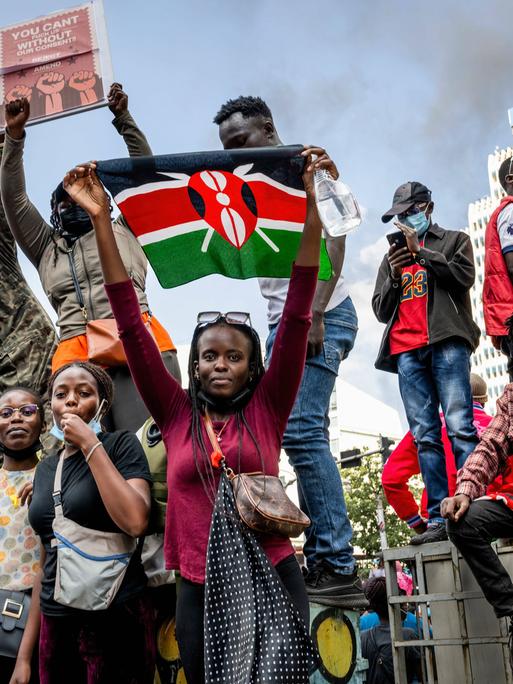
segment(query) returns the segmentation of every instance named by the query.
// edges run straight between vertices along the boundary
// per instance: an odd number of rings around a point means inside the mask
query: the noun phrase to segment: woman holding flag
[[[322,148],[306,146],[301,154],[306,160],[303,178],[306,194],[306,219],[292,274],[286,303],[269,368],[264,372],[258,335],[251,326],[249,314],[238,312],[206,312],[199,314],[191,345],[189,364],[189,390],[185,391],[167,371],[153,339],[142,322],[137,297],[118,250],[111,226],[108,197],[96,175],[94,163],[78,166],[65,176],[64,187],[74,201],[88,213],[94,227],[107,291],[135,383],[150,412],[161,431],[168,455],[168,489],[172,493],[168,501],[165,537],[166,567],[179,570],[183,579],[177,602],[177,637],[188,684],[207,682],[203,655],[206,560],[212,516],[221,470],[210,452],[207,425],[212,427],[228,466],[237,473],[262,471],[271,476],[278,476],[281,440],[300,382],[306,354],[308,332],[311,321],[311,305],[317,282],[322,228],[315,202],[313,180],[314,170],[327,169],[335,177],[339,176],[334,163]],[[308,600],[302,576],[289,538],[261,534],[258,539],[267,557],[276,570],[298,613],[308,622]],[[286,679],[292,682],[307,682],[307,678]],[[241,577],[240,581],[247,584],[248,578]]]

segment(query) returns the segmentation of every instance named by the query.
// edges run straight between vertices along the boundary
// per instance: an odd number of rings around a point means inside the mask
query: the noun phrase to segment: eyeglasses
[[[0,419],[8,419],[12,417],[15,412],[19,412],[23,417],[29,417],[33,416],[38,412],[38,408],[37,404],[27,404],[20,407],[15,407],[5,406],[0,408]]]
[[[251,323],[250,314],[246,312],[233,311],[224,313],[212,311],[199,312],[197,318],[197,325],[203,325],[214,324],[221,320],[232,325],[247,325],[252,328]]]
[[[405,211],[397,215],[397,219],[403,220],[409,216],[417,214],[425,210],[429,204],[429,201],[419,203],[415,204],[411,207]]]

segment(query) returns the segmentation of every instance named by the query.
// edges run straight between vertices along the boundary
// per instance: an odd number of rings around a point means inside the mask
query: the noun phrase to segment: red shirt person
[[[384,223],[397,216],[396,225],[400,232],[382,261],[377,277],[372,302],[374,312],[379,321],[386,325],[376,364],[376,368],[398,373],[401,396],[410,429],[416,441],[420,466],[428,497],[428,529],[413,539],[412,544],[439,541],[447,538],[446,526],[440,512],[440,503],[449,493],[439,408],[443,411],[448,435],[457,465],[461,467],[477,443],[477,433],[473,421],[470,381],[470,353],[477,345],[480,331],[472,319],[469,292],[476,276],[470,237],[461,231],[446,230],[432,222],[433,204],[430,190],[420,182],[406,182],[394,192],[393,205],[381,218]]]
[[[442,513],[448,520],[448,536],[461,553],[473,574],[485,597],[492,606],[497,617],[509,617],[509,634],[513,634],[513,582],[491,545],[492,539],[513,537],[513,383],[506,385],[503,395],[497,400],[497,413],[481,437],[479,444],[458,474],[455,496],[443,500],[441,508]],[[509,643],[511,664],[513,655],[511,651],[513,644],[510,637]]]
[[[420,473],[417,448],[412,432],[408,432],[394,450],[384,466],[382,474],[382,484],[387,501],[402,520],[418,534],[425,532],[428,514],[427,509],[427,491],[423,490],[420,508],[408,486],[410,478]],[[480,436],[493,418],[484,411],[484,405],[487,400],[487,387],[485,381],[479,376],[471,373],[471,383],[473,399],[474,424]],[[442,412],[440,416],[442,423],[442,439],[445,455],[445,461],[448,483],[449,495],[453,495],[456,489],[456,483],[457,469]]]
[[[504,353],[508,359],[508,370],[510,382],[513,381],[513,330],[512,326],[513,302],[513,157],[509,157],[501,165],[499,169],[499,179],[506,195],[491,216],[485,232],[485,250],[484,281],[482,298],[486,332],[492,338],[492,342],[496,348]]]

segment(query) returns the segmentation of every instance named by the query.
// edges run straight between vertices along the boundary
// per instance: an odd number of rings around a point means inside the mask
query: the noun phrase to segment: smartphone
[[[395,231],[395,232],[387,234],[386,237],[390,245],[394,245],[398,248],[405,247],[407,246],[406,239],[405,235],[400,231]],[[410,261],[405,265],[412,265],[414,262],[413,256]]]
[[[406,239],[405,235],[400,231],[395,231],[395,232],[387,234],[386,237],[390,245],[395,245],[399,248],[407,246]]]

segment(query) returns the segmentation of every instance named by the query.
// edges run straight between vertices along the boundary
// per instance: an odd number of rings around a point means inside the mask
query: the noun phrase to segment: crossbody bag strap
[[[207,433],[212,446],[213,450],[221,454],[224,460],[224,455],[222,451],[221,447],[216,437],[211,418],[207,412],[203,417]]]
[[[203,417],[204,422],[206,429],[213,451],[211,454],[211,462],[214,467],[217,468],[221,467],[224,471],[230,480],[234,478],[234,473],[232,469],[227,467],[225,457],[215,433],[211,419],[207,411]]]
[[[53,490],[52,496],[54,505],[55,515],[57,517],[63,517],[62,502],[61,494],[62,484],[62,475],[64,459],[64,454],[63,452],[59,458],[55,474]]]
[[[74,260],[74,247],[73,247],[69,249],[68,248],[67,252],[71,275],[79,306],[86,322],[87,323],[88,318],[87,311],[81,290],[75,265]]]

